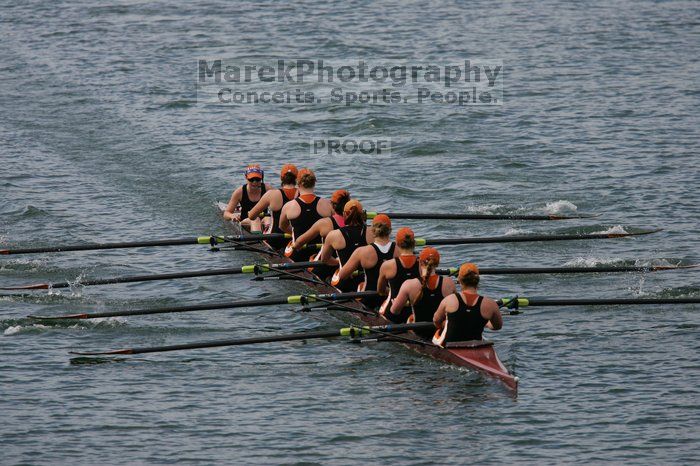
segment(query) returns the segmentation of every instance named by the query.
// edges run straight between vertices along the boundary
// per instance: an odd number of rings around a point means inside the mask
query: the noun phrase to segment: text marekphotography
[[[267,62],[214,58],[200,58],[197,62],[197,101],[225,105],[303,105],[336,106],[430,104],[461,106],[491,106],[503,104],[503,75],[504,69],[502,60],[460,60],[441,63],[409,63],[359,59],[347,62],[331,61],[320,59],[279,59]]]

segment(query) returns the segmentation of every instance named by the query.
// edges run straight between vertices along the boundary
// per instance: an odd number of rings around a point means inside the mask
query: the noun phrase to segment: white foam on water
[[[593,234],[626,234],[628,233],[624,228],[622,225],[618,225],[614,226],[609,228],[609,229],[601,231],[593,232]]]
[[[574,212],[578,209],[576,205],[569,201],[563,200],[552,202],[546,204],[545,209],[548,213],[553,215],[570,213]]]
[[[626,260],[622,258],[612,258],[590,257],[577,257],[573,259],[566,262],[563,266],[576,267],[593,267],[607,265],[614,265],[618,264],[622,265]]]
[[[507,229],[504,235],[507,236],[512,236],[532,234],[534,232],[533,231],[525,229],[514,227]]]
[[[18,325],[9,327],[2,333],[6,336],[15,335],[23,332],[24,331],[29,331],[33,330],[38,329],[42,330],[52,328],[46,325],[38,324],[34,324],[26,326]]]
[[[465,210],[469,213],[488,214],[496,213],[500,209],[507,207],[501,204],[490,204],[488,205],[468,205]]]
[[[6,336],[13,335],[18,333],[22,330],[22,326],[20,325],[16,325],[18,326],[13,326],[9,327],[5,330],[3,334]]]
[[[127,324],[127,319],[124,317],[106,317],[102,318],[98,318],[85,320],[94,326],[102,326],[115,327],[125,325]]]

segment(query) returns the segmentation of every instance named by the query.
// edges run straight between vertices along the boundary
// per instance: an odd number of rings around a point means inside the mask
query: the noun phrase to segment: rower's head
[[[458,280],[462,288],[477,288],[479,284],[480,279],[479,270],[476,264],[472,263],[465,263],[460,266],[458,274]]]
[[[397,232],[396,237],[396,241],[397,247],[401,250],[413,252],[415,247],[415,237],[414,233],[410,228],[406,227],[401,227]]]
[[[372,231],[375,238],[379,238],[386,239],[390,237],[391,231],[391,220],[386,214],[380,214],[375,216],[372,222]]]
[[[251,184],[255,186],[260,186],[264,179],[264,172],[259,164],[250,164],[246,169],[244,173],[246,180]]]
[[[423,248],[419,256],[419,263],[421,276],[423,281],[429,276],[432,275],[439,264],[440,260],[440,255],[438,251],[434,248],[430,246]]]
[[[297,183],[299,187],[308,190],[314,190],[316,182],[316,177],[313,171],[307,168],[304,168],[298,171],[297,178]]]
[[[331,197],[330,201],[334,210],[336,214],[343,215],[345,205],[350,199],[350,194],[347,190],[343,189],[339,189],[334,192]]]
[[[366,216],[362,205],[359,200],[355,199],[350,199],[345,205],[343,211],[343,216],[345,221],[345,225],[359,225],[364,224],[366,220]]]
[[[286,164],[282,167],[280,177],[282,185],[296,185],[298,173],[298,170],[296,166],[292,164]]]

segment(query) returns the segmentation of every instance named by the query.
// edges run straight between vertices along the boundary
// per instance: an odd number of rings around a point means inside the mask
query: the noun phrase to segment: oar
[[[260,274],[272,271],[287,270],[295,270],[313,267],[332,267],[320,261],[273,264],[255,264],[232,268],[211,269],[148,275],[143,275],[87,280],[76,282],[41,283],[8,287],[0,287],[0,290],[32,290],[65,288],[76,285],[81,286],[90,286],[112,284],[157,281],[209,276],[248,274]],[[692,264],[690,265],[634,266],[550,267],[480,268],[480,274],[485,275],[555,274],[605,273],[648,272],[699,268],[700,264]],[[459,272],[457,267],[436,269],[436,274],[456,276]],[[267,277],[271,279],[289,278],[285,277]]]
[[[485,267],[479,269],[480,275],[508,275],[531,274],[569,274],[592,273],[610,273],[633,272],[650,272],[672,270],[699,268],[700,264],[692,264],[690,265],[637,266],[602,266],[580,267],[536,267],[492,268]],[[436,269],[436,273],[440,275],[446,275],[457,276],[459,268],[451,267],[453,268],[440,268]]]
[[[444,213],[391,213],[383,212],[392,219],[435,219],[439,220],[443,219],[448,220],[527,220],[531,221],[548,220],[558,220],[579,219],[594,218],[599,215],[587,214],[561,215],[550,214],[552,215],[528,215],[506,214]],[[382,212],[366,211],[367,219],[373,219]]]
[[[564,306],[605,305],[649,305],[672,304],[695,304],[700,303],[700,297],[674,298],[577,298],[570,299],[549,298],[505,297],[496,302],[502,307],[515,308],[533,306]]]
[[[271,264],[255,264],[232,268],[211,269],[147,275],[142,275],[86,280],[78,282],[71,282],[41,283],[8,287],[0,287],[0,290],[31,290],[65,288],[76,285],[83,286],[90,286],[123,283],[127,283],[155,281],[210,276],[248,274],[259,274],[274,271],[304,269],[302,268],[325,266],[322,262],[312,261],[314,262],[302,262]]]
[[[617,238],[646,235],[662,231],[662,229],[655,229],[629,233],[601,233],[579,234],[555,234],[533,235],[506,235],[490,237],[475,237],[434,239],[416,238],[416,246],[437,245],[473,244],[492,243],[534,242],[580,240],[603,239]]]
[[[147,247],[175,246],[184,245],[204,244],[210,245],[229,242],[233,241],[238,242],[259,242],[268,239],[288,238],[292,235],[279,233],[272,234],[257,234],[226,236],[209,236],[189,237],[170,239],[133,241],[127,242],[103,243],[90,243],[84,244],[62,245],[47,247],[8,249],[0,249],[0,254],[7,255],[63,252],[96,250],[117,249]]]
[[[31,315],[27,318],[39,320],[91,319],[97,318],[160,314],[166,313],[189,312],[205,310],[228,309],[234,308],[291,304],[303,304],[320,301],[344,301],[368,297],[377,296],[377,291],[369,291],[365,292],[357,292],[322,294],[294,295],[283,297],[252,300],[222,302],[182,306],[116,311],[110,311],[91,313],[78,313],[55,316],[37,316]]]
[[[239,339],[226,339],[174,345],[150,347],[130,348],[107,351],[71,351],[70,354],[86,356],[138,354],[160,352],[231,346],[239,346],[266,343],[319,339],[325,339],[337,337],[345,337],[356,338],[369,335],[373,333],[383,334],[390,333],[402,333],[410,330],[434,328],[432,321],[419,323],[387,325],[381,326],[354,326],[325,331],[308,332],[268,336]]]

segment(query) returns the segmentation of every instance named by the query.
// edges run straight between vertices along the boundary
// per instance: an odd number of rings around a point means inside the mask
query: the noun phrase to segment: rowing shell
[[[417,336],[412,334],[405,337],[418,343],[402,343],[407,347],[419,353],[427,355],[435,359],[447,362],[462,367],[473,369],[499,380],[507,387],[517,393],[518,378],[510,374],[497,355],[492,342],[486,340],[448,343],[445,347],[427,344]],[[351,316],[354,320],[370,326],[386,325],[391,323],[382,316],[375,313],[357,301],[346,304],[351,307],[357,308],[358,312],[343,312],[342,317]],[[291,259],[281,255],[263,241],[264,248],[272,263],[291,263]],[[321,285],[317,283],[305,282],[318,293],[338,293],[341,291],[328,284]],[[315,275],[308,271],[303,270],[295,273],[303,278],[318,280]],[[241,226],[236,222],[226,222],[237,234],[241,234]],[[218,206],[221,213],[225,210],[226,204],[219,201]],[[365,314],[371,312],[372,315]]]

